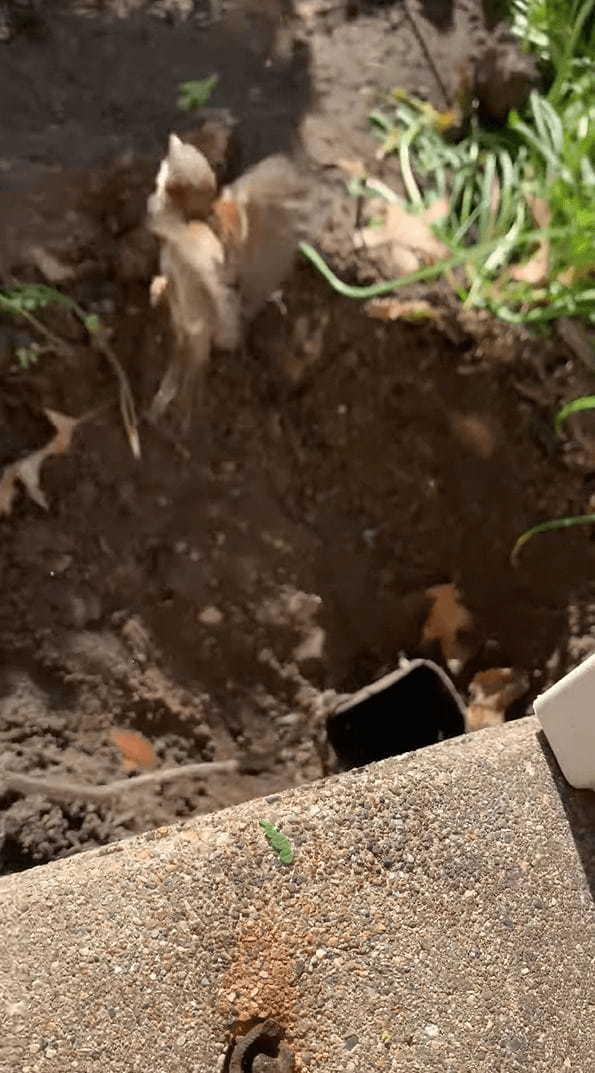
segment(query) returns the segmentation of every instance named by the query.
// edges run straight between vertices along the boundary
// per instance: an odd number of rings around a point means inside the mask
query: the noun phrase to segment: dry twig
[[[125,779],[118,779],[102,785],[79,784],[68,779],[55,779],[24,775],[19,773],[7,772],[2,773],[1,780],[5,791],[23,794],[39,794],[47,798],[61,802],[77,800],[84,800],[100,803],[107,802],[121,794],[148,786],[170,782],[183,778],[206,777],[216,774],[232,774],[238,771],[239,767],[237,760],[226,760],[188,764],[173,768],[167,768]]]
[[[99,330],[91,335],[92,342],[109,363],[118,381],[119,387],[119,398],[121,415],[133,455],[136,459],[140,459],[141,455],[140,440],[138,430],[138,422],[134,400],[128,377],[116,355],[105,337],[103,330]]]

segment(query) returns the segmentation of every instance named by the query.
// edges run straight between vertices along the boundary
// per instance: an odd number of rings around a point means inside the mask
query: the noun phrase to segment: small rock
[[[199,620],[203,625],[212,626],[217,626],[221,624],[224,616],[220,610],[214,606],[211,605],[204,608],[199,615]]]

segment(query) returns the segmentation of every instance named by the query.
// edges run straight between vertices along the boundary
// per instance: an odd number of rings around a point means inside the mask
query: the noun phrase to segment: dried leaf
[[[505,721],[507,710],[514,701],[519,699],[529,688],[528,678],[523,672],[508,668],[495,668],[477,673],[472,680],[469,687],[470,702],[466,715],[466,731],[471,732],[487,727],[499,725]]]
[[[21,483],[32,500],[45,510],[49,509],[46,497],[40,486],[40,473],[41,467],[46,458],[67,452],[71,445],[73,433],[80,419],[72,418],[51,409],[44,409],[45,414],[56,430],[55,434],[46,445],[22,459],[5,467],[0,479],[0,516],[10,515],[16,491],[16,481]]]
[[[439,642],[444,659],[452,670],[458,672],[471,656],[473,651],[470,635],[474,628],[473,618],[462,602],[460,591],[452,582],[432,587],[426,590],[426,596],[433,602],[422,631],[422,642],[426,643]]]
[[[422,265],[431,264],[448,255],[448,248],[436,237],[431,226],[445,218],[449,210],[448,202],[444,199],[438,199],[420,214],[413,214],[402,205],[396,202],[386,204],[384,225],[378,228],[366,228],[361,231],[362,243],[369,248],[385,245],[390,247],[395,269],[399,273],[415,271]]]
[[[364,180],[367,176],[367,170],[362,160],[342,159],[337,160],[337,167],[348,175],[350,178]]]
[[[122,755],[122,768],[128,771],[138,769],[148,770],[155,767],[157,763],[157,757],[153,745],[140,733],[129,729],[119,728],[112,728],[110,732],[110,738]]]
[[[394,298],[380,299],[372,299],[366,304],[365,309],[369,316],[384,321],[391,321],[402,319],[411,321],[428,320],[441,320],[440,313],[426,300],[409,300],[401,301]]]
[[[547,238],[542,238],[535,253],[527,262],[514,266],[510,273],[512,279],[532,285],[538,285],[547,281],[549,270],[549,242]],[[548,202],[542,198],[535,197],[531,199],[529,203],[535,222],[539,228],[548,228],[550,221],[550,210]]]

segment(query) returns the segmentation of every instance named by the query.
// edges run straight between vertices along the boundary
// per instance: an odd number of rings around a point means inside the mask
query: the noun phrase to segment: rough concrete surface
[[[214,1073],[222,1068],[233,1021],[272,1016],[284,1026],[299,1069],[320,1073],[353,1073],[389,1070],[399,1073],[563,1073],[591,1073],[595,1067],[593,955],[593,798],[571,792],[563,783],[532,718],[519,723],[461,738],[412,754],[4,879],[0,884],[3,941],[0,956],[1,1070],[13,1073],[122,1073],[148,1069],[155,1073]],[[273,821],[293,840],[296,853],[291,867],[280,865],[257,824],[259,817]]]

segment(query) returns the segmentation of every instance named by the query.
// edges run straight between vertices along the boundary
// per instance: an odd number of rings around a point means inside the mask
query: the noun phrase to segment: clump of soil
[[[141,425],[143,461],[134,462],[120,422],[113,379],[75,320],[61,309],[47,312],[47,324],[70,342],[74,357],[46,357],[25,372],[14,365],[15,347],[32,341],[22,324],[5,322],[0,339],[0,466],[48,440],[43,407],[90,417],[78,427],[71,451],[47,461],[42,474],[48,513],[21,496],[1,525],[0,734],[3,768],[33,774],[62,774],[93,785],[124,774],[109,728],[129,726],[150,738],[162,766],[257,754],[250,772],[177,782],[127,793],[116,806],[65,804],[3,792],[0,837],[3,870],[21,868],[322,775],[332,763],[323,744],[324,719],[333,696],[353,691],[397,665],[400,654],[441,656],[422,642],[430,587],[455,581],[474,620],[473,656],[456,683],[462,690],[482,668],[512,666],[528,674],[533,694],[573,660],[591,627],[593,547],[585,529],[535,540],[516,569],[508,558],[515,539],[533,521],[584,509],[592,471],[559,451],[550,433],[552,411],[574,386],[575,374],[563,344],[531,337],[477,316],[457,317],[447,303],[442,327],[372,321],[360,305],[336,295],[302,262],[282,293],[256,320],[241,354],[215,356],[209,369],[204,405],[183,455],[168,429]],[[0,200],[5,269],[36,279],[50,256],[69,272],[60,284],[109,326],[112,346],[129,374],[140,409],[147,405],[169,356],[169,327],[147,302],[156,249],[141,224],[158,157],[133,127],[127,136],[131,154],[113,167],[87,168],[88,160],[68,160],[62,131],[27,131],[24,117],[7,184],[23,206],[20,218]],[[265,19],[252,45],[253,89],[271,68],[289,89],[282,103],[256,94],[245,143],[239,123],[239,163],[280,147],[279,126],[264,120],[282,116],[284,139],[314,91],[325,98],[302,127],[303,147],[320,195],[312,232],[353,277],[363,273],[351,246],[352,205],[330,164],[353,153],[371,154],[361,97],[381,90],[352,64],[355,27],[359,60],[411,53],[397,80],[420,93],[433,74],[403,28],[387,46],[386,19],[396,17],[392,6],[364,10],[355,21],[335,21],[314,6],[301,19],[302,48],[280,55]],[[104,24],[91,19],[80,35],[94,32],[126,53],[137,23]],[[43,44],[18,34],[8,47],[13,64],[29,65]],[[42,160],[23,178],[37,136]],[[202,74],[185,62],[170,83]],[[351,131],[338,121],[339,101],[344,114],[357,107]],[[177,129],[170,110],[163,109],[158,130]],[[227,40],[224,22],[203,33]],[[54,151],[62,166],[51,175],[48,161]],[[51,101],[62,82],[49,76]],[[50,32],[67,33],[61,15]],[[445,305],[438,289],[424,297]],[[95,151],[110,143],[103,131]],[[442,55],[449,30],[440,29]]]

